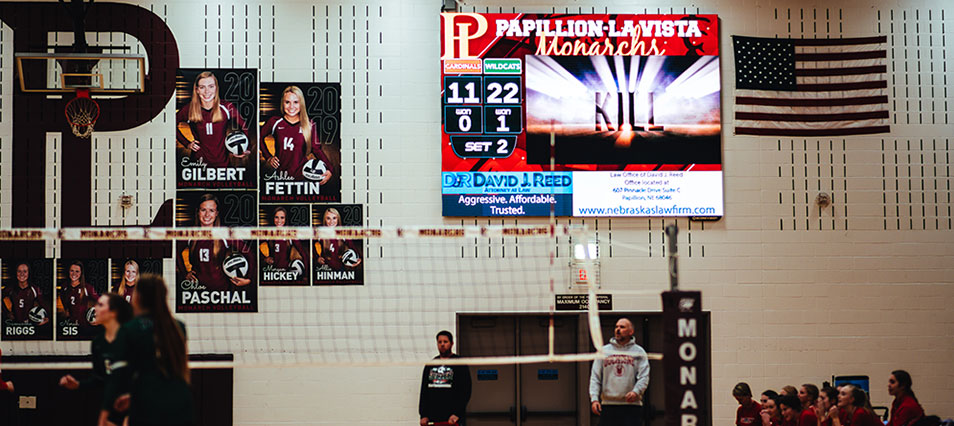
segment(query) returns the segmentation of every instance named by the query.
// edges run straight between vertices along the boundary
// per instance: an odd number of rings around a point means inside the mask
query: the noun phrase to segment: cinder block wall
[[[954,417],[954,326],[954,246],[951,193],[954,94],[949,87],[954,71],[947,48],[954,45],[954,8],[940,0],[883,3],[870,0],[834,0],[822,3],[779,1],[628,2],[551,0],[510,2],[465,0],[461,11],[491,12],[660,13],[715,13],[721,16],[725,188],[726,214],[722,221],[702,224],[679,219],[682,287],[703,290],[705,307],[712,312],[714,424],[730,424],[736,407],[729,390],[738,380],[748,381],[756,392],[789,384],[819,383],[838,373],[870,375],[875,406],[891,403],[884,386],[891,369],[911,371],[920,400],[929,412]],[[178,40],[182,67],[252,67],[260,69],[261,81],[341,81],[343,91],[344,201],[365,204],[367,225],[540,223],[536,220],[443,220],[439,214],[439,2],[414,0],[363,2],[252,1],[216,3],[188,1],[137,2],[165,19]],[[892,134],[866,137],[803,139],[732,136],[733,61],[731,34],[789,37],[843,37],[887,34]],[[416,418],[419,366],[350,367],[337,365],[326,367],[253,368],[236,370],[235,419],[237,424],[411,424]],[[124,151],[126,155],[95,156],[94,223],[103,226],[146,222],[161,202],[174,195],[172,148],[173,104],[166,111],[142,129],[94,135],[95,152]],[[381,339],[375,325],[361,323],[390,302],[419,312],[414,320],[387,327],[387,343],[379,357],[405,360],[432,357],[434,330],[453,327],[455,303],[409,303],[389,294],[382,276],[362,288],[320,291],[321,302],[340,310],[355,307],[338,338],[352,334]],[[665,288],[664,219],[589,219],[572,221],[596,228],[601,246],[604,291]],[[317,325],[275,320],[294,316],[202,314],[187,315],[193,352],[241,351],[250,346],[291,340],[296,328]],[[10,227],[11,116],[21,110],[0,113],[0,226]],[[8,106],[13,88],[12,31],[5,25],[0,33],[0,102]],[[85,343],[2,343],[5,353],[84,352]],[[445,263],[433,291],[446,301],[475,275],[454,273],[455,263]],[[659,296],[619,295],[614,303],[618,310],[660,310]],[[48,200],[57,200],[57,136],[50,135]],[[511,305],[515,295],[499,285],[483,309]],[[133,191],[140,209],[121,215],[117,195]],[[263,290],[263,302],[309,296],[302,293]],[[835,203],[825,210],[813,206],[818,192],[830,193]],[[47,212],[52,227],[66,211],[52,203]],[[527,310],[545,310],[549,301],[541,298],[520,306]],[[376,260],[397,269],[397,258]],[[357,299],[377,302],[348,304]],[[124,164],[126,176],[116,176]],[[147,179],[153,189],[141,189]]]

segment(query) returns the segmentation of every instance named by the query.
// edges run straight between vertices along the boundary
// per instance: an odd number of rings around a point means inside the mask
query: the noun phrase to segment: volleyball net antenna
[[[263,243],[278,240],[301,240],[305,247],[319,247],[321,241],[344,239],[361,242],[360,255],[363,274],[361,285],[322,285],[317,275],[308,285],[267,285],[259,276],[248,288],[255,303],[249,312],[188,312],[190,300],[184,290],[190,286],[177,271],[177,259],[161,259],[162,273],[170,289],[169,304],[188,327],[190,353],[199,354],[233,354],[235,360],[224,364],[237,367],[364,365],[423,365],[435,354],[435,334],[442,329],[454,331],[459,314],[527,313],[549,318],[546,352],[518,353],[491,337],[471,343],[481,349],[457,360],[441,360],[442,364],[490,365],[588,361],[601,357],[601,347],[607,342],[602,334],[596,287],[597,234],[584,227],[552,223],[518,226],[360,227],[261,227],[169,228],[165,227],[0,229],[0,242],[43,241],[55,255],[63,241],[175,241],[173,253],[179,255],[182,242],[191,240],[250,241],[255,251]],[[554,329],[554,319],[563,314],[555,310],[555,295],[568,293],[589,299],[578,328],[589,337],[566,343]],[[57,334],[54,341],[4,341],[4,355],[88,355],[88,342],[63,339]],[[642,296],[656,300],[668,286],[663,283],[640,283],[634,279],[633,284],[611,290],[615,297]],[[51,256],[56,268],[52,311],[58,303],[68,261]],[[15,285],[11,263],[23,260],[1,259],[4,287]],[[16,364],[5,368],[64,368],[62,364]],[[107,259],[114,280],[120,272],[122,259]],[[583,286],[570,274],[582,268]],[[61,312],[50,313],[54,326],[59,326]],[[105,290],[110,283],[90,283]],[[659,360],[663,356],[651,352],[650,359]],[[667,266],[658,262],[659,273]],[[614,241],[615,248],[626,244]]]

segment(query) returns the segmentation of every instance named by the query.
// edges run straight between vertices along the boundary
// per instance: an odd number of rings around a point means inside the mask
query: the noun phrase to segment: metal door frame
[[[461,320],[467,318],[491,317],[508,319],[514,322],[514,347],[515,355],[520,356],[520,348],[521,328],[520,319],[528,317],[548,317],[552,314],[548,312],[480,312],[476,313],[458,312],[455,319],[455,330],[458,344],[457,348],[459,354],[463,352],[460,344],[463,340],[460,333],[461,329]],[[522,396],[521,369],[524,365],[518,363],[515,367],[514,394],[514,405],[511,409],[510,414],[516,426],[522,426],[525,416],[530,414],[523,405]],[[575,346],[579,352],[581,345],[589,343],[588,338],[581,342],[581,329],[580,322],[586,319],[585,312],[556,312],[552,313],[553,318],[564,317],[576,318],[576,329],[573,333],[576,339]],[[579,401],[581,393],[579,368],[574,376],[574,386],[575,400]],[[578,404],[575,411],[577,424],[580,425],[582,421],[588,421],[588,416],[582,413]],[[498,415],[503,415],[503,412],[496,413],[468,413],[469,418],[471,414]],[[540,414],[560,414],[556,412]]]

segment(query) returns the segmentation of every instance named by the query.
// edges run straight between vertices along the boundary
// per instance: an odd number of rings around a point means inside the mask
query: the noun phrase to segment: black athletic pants
[[[602,405],[602,409],[600,417],[599,426],[642,426],[642,406],[632,405]]]

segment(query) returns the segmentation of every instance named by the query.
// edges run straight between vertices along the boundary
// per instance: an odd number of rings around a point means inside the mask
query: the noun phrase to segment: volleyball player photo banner
[[[179,69],[176,78],[176,176],[177,188],[255,188],[257,181],[258,136],[257,125],[258,89],[256,69]]]
[[[260,91],[260,141],[259,157],[261,174],[260,191],[261,202],[341,202],[341,90],[339,83],[262,83]]]
[[[561,216],[681,216],[715,219],[723,215],[721,136],[721,90],[717,15],[583,15],[446,13],[441,15],[442,137],[442,192],[444,216],[545,216],[551,213]]]
[[[335,239],[315,240],[312,245],[313,263],[313,285],[364,285],[363,271],[364,265],[364,239],[349,239],[350,230],[337,230]],[[340,226],[363,226],[363,210],[362,205],[352,204],[342,204],[338,205],[312,205],[312,218],[313,226],[335,227]]]
[[[56,340],[92,340],[101,330],[100,326],[95,325],[95,306],[100,296],[107,292],[109,279],[107,259],[56,259],[56,270],[57,293],[56,302]]]
[[[310,253],[308,240],[286,239],[277,240],[260,240],[258,245],[261,285],[308,285],[310,281]],[[261,205],[259,212],[259,224],[262,228],[259,232],[271,232],[281,236],[284,227],[306,227],[311,225],[311,209],[309,205]]]
[[[115,258],[110,260],[110,291],[123,296],[126,301],[131,303],[132,294],[135,289],[141,275],[149,273],[153,274],[162,275],[162,259],[136,258],[138,259],[126,258]]]
[[[53,340],[53,281],[54,275],[52,259],[0,259],[0,293],[2,293],[2,333],[0,337],[4,340]]]
[[[257,226],[256,192],[250,191],[221,190],[217,191],[178,191],[176,202],[176,227],[199,227],[193,232],[182,230],[188,240],[177,240],[173,254],[176,262],[176,312],[257,312],[258,277],[256,248],[252,240],[213,239],[210,231],[205,231],[200,228],[223,226]]]

